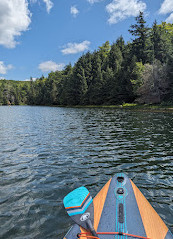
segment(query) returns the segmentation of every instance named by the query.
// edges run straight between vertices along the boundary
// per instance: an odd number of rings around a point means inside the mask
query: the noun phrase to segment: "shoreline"
[[[158,105],[146,105],[148,104],[142,105],[137,104],[129,103],[131,104],[127,103],[129,104],[117,105],[85,105],[69,106],[60,106],[58,107],[63,107],[80,108],[111,108],[123,110],[129,110],[142,111],[161,112],[173,112],[173,105],[168,106]]]
[[[111,108],[123,110],[128,110],[143,111],[160,112],[173,112],[173,105],[149,105],[145,104],[143,105],[131,103],[124,103],[126,104],[118,105],[10,105],[10,107],[13,106],[41,106],[56,107],[73,108]],[[7,105],[0,105],[1,106],[9,106]]]

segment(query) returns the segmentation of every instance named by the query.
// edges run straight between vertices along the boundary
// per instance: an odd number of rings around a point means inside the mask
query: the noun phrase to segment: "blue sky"
[[[134,17],[137,16],[140,10],[145,12],[145,19],[150,27],[156,18],[159,24],[162,21],[173,23],[173,7],[172,0],[7,0],[0,0],[0,79],[4,78],[11,80],[26,80],[31,77],[36,78],[42,75],[47,76],[50,71],[60,70],[71,61],[72,64],[85,52],[89,50],[92,51],[96,49],[109,39],[112,44],[121,34],[127,42],[132,38],[128,32],[129,26],[134,23]]]

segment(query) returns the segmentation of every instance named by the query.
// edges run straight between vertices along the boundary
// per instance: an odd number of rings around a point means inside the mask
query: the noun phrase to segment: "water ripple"
[[[5,239],[34,239],[62,238],[71,225],[71,220],[66,214],[62,204],[63,197],[73,189],[82,185],[87,186],[93,197],[109,179],[117,172],[125,172],[133,180],[167,224],[172,230],[173,207],[172,203],[173,195],[173,126],[172,113],[159,113],[127,111],[110,108],[67,108],[45,107],[9,107],[1,106],[0,111],[0,218],[1,223],[0,238]]]

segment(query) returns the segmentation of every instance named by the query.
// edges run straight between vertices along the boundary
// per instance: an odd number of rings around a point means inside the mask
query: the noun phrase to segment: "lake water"
[[[116,172],[124,172],[134,181],[169,227],[173,232],[173,206],[172,202],[173,196],[173,113],[157,113],[119,110],[112,108],[69,108],[47,107],[15,106],[0,106],[0,113],[0,234],[1,239],[61,239],[73,223],[65,211],[62,202],[64,196],[72,190],[83,185],[89,189],[93,197]]]

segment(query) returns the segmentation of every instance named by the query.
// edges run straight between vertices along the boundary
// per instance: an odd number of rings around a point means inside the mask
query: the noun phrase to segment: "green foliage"
[[[144,15],[143,12],[140,12],[139,16],[136,17],[136,24],[131,25],[131,29],[129,31],[132,35],[136,37],[133,41],[132,43],[133,51],[136,56],[138,61],[142,61],[143,63],[143,64],[147,62],[148,55],[147,57],[148,50],[147,41],[149,32],[149,28],[145,26],[146,22],[144,19]]]
[[[137,92],[137,91],[139,88],[143,83],[143,79],[142,76],[143,78],[144,64],[143,66],[142,62],[136,62],[133,69],[132,70],[131,78],[132,77],[130,80],[132,84],[134,93],[135,95]]]
[[[103,61],[107,58],[108,54],[110,51],[111,47],[109,41],[107,41],[100,47],[99,48],[99,53],[102,60]]]
[[[122,107],[132,107],[139,106],[135,103],[124,103],[123,102]]]
[[[0,105],[5,105],[9,104],[16,105],[21,104],[25,104],[27,100],[26,93],[27,95],[26,86],[27,82],[17,81],[7,80],[3,79],[5,80],[0,80]]]
[[[146,22],[142,11],[136,18],[136,23],[130,26],[129,31],[134,38],[132,42],[126,43],[121,35],[112,45],[107,41],[94,52],[88,52],[82,55],[73,66],[69,64],[61,71],[50,72],[47,78],[43,76],[33,81],[32,77],[27,82],[0,80],[0,105],[10,104],[49,105],[105,105],[122,104],[126,106],[136,100],[139,102],[148,102],[155,101],[173,102],[173,24],[163,22],[159,26],[155,20],[151,28],[146,27]]]
[[[88,87],[88,98],[89,104],[101,104],[103,103],[102,94],[103,80],[102,65],[102,61],[100,56],[98,52],[95,52],[93,56],[92,63],[92,81]]]
[[[167,62],[170,55],[172,54],[173,50],[172,46],[173,40],[173,24],[168,24],[164,22],[160,25],[157,25],[157,22],[155,21],[151,29],[150,33],[150,37],[153,48],[153,58],[158,60],[163,63],[165,63]]]

